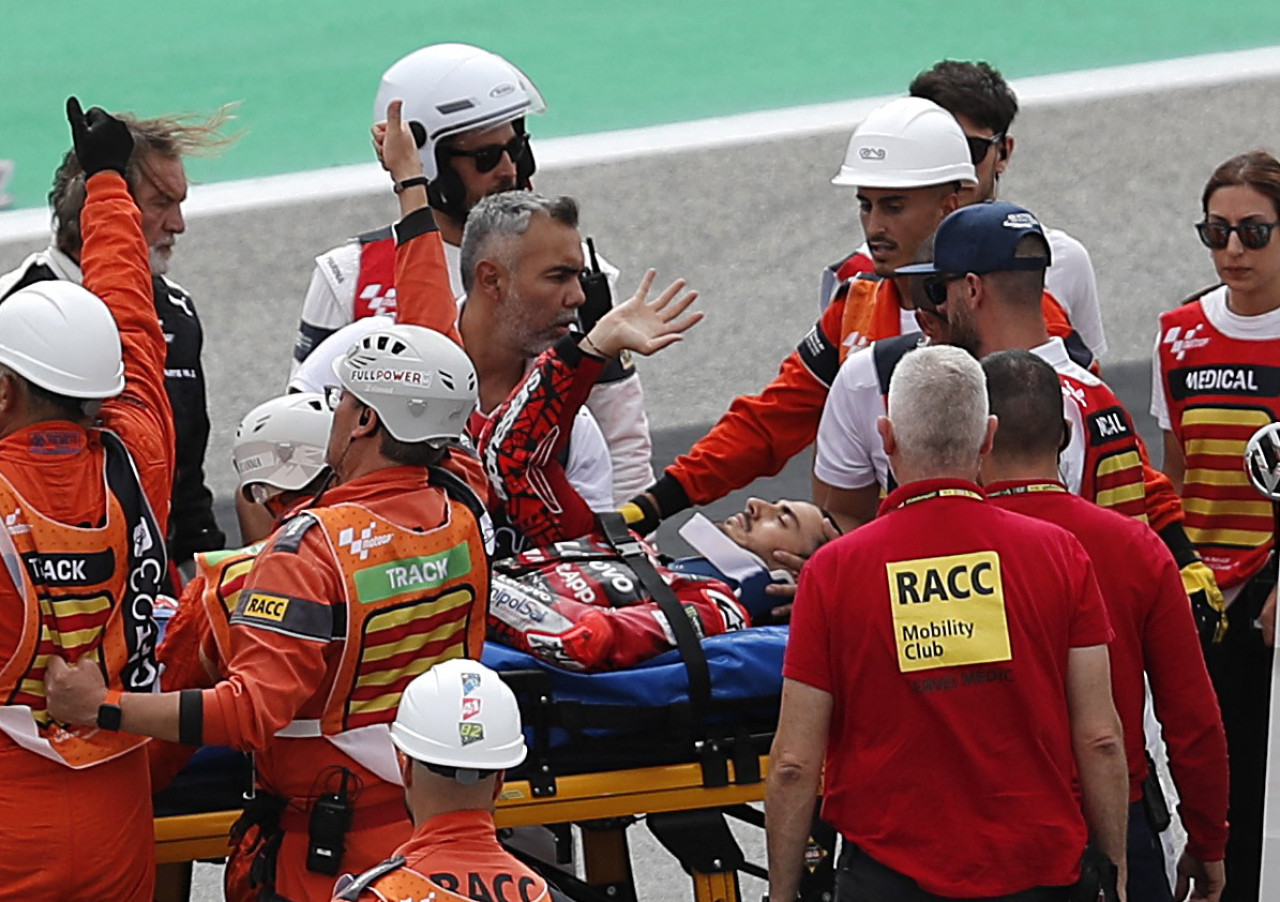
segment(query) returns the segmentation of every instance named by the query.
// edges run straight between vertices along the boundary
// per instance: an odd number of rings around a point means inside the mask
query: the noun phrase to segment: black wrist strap
[[[178,731],[180,744],[198,746],[203,744],[203,695],[202,690],[196,689],[181,690],[179,702],[179,724]]]
[[[428,179],[422,175],[418,175],[399,181],[394,182],[393,189],[397,195],[411,187],[420,185],[426,188],[429,184]]]

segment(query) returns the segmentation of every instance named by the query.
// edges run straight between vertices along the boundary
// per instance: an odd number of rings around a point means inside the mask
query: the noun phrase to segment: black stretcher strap
[[[620,513],[611,511],[598,514],[598,520],[607,541],[631,569],[667,619],[671,629],[688,676],[690,706],[692,710],[694,725],[704,726],[711,699],[711,681],[709,668],[700,640],[675,593],[659,575],[639,541],[632,535]]]

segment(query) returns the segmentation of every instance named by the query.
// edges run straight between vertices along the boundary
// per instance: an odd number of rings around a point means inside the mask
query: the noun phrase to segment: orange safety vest
[[[204,590],[199,600],[211,628],[211,634],[222,666],[230,660],[230,617],[237,608],[246,579],[265,543],[260,542],[240,549],[203,552],[195,555],[196,573],[204,578]]]
[[[105,525],[95,528],[72,526],[47,518],[0,475],[0,548],[9,577],[24,605],[24,621],[14,655],[0,667],[0,728],[22,747],[75,769],[103,763],[142,745],[146,738],[92,727],[68,727],[52,722],[47,713],[44,678],[48,660],[56,654],[73,663],[86,655],[97,663],[110,687],[133,692],[152,692],[158,677],[155,655],[157,631],[151,610],[166,571],[163,536],[150,509],[132,460],[122,441],[110,432],[98,431],[103,445],[107,507]]]
[[[505,891],[501,880],[495,880],[492,888],[481,886],[481,894],[473,895],[459,893],[460,887],[449,888],[408,867],[403,857],[395,857],[371,869],[344,886],[339,882],[340,889],[336,898],[347,902],[360,899],[363,894],[370,894],[382,902],[403,902],[407,900],[432,900],[436,902],[474,902],[478,898],[493,898],[507,902],[545,902],[552,898],[546,882],[536,875],[507,876]]]
[[[387,521],[360,504],[346,503],[304,511],[297,516],[307,520],[294,528],[296,538],[313,526],[320,528],[342,579],[342,599],[334,607],[331,639],[345,643],[320,718],[295,720],[276,733],[281,738],[327,737],[338,749],[380,775],[390,769],[392,783],[397,779],[387,731],[407,683],[438,662],[479,653],[483,641],[489,592],[489,563],[480,519],[484,509],[463,482],[432,468],[432,479],[449,493],[448,515],[441,525],[421,532]],[[253,591],[242,597],[231,620],[283,618],[290,600]]]

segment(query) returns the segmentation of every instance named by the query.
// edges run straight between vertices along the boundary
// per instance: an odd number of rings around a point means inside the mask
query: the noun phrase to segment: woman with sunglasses
[[[1210,253],[1221,282],[1161,316],[1153,376],[1152,411],[1164,432],[1165,469],[1184,500],[1186,533],[1215,574],[1228,604],[1227,625],[1206,643],[1205,656],[1221,707],[1231,757],[1230,838],[1226,853],[1228,881],[1222,900],[1257,900],[1260,863],[1271,669],[1275,630],[1275,578],[1273,507],[1252,490],[1241,464],[1248,438],[1261,426],[1280,418],[1280,236],[1280,161],[1265,151],[1256,150],[1229,159],[1215,170],[1202,193],[1203,219],[1195,228]]]

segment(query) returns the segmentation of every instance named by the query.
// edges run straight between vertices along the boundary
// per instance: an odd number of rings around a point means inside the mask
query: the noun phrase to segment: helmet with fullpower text
[[[0,304],[0,363],[35,385],[57,395],[75,399],[98,400],[114,397],[124,390],[125,378],[119,330],[109,309],[101,299],[79,285],[61,280],[36,282],[17,291]]]
[[[300,491],[312,483],[326,468],[325,453],[332,422],[332,414],[323,395],[318,393],[292,393],[266,401],[248,412],[239,424],[233,442],[233,461],[240,479],[240,491],[252,500],[251,489],[259,485],[286,491]]]
[[[876,109],[856,127],[849,141],[842,166],[832,181],[834,185],[882,189],[906,189],[958,182],[971,185],[977,183],[976,173],[963,131],[952,114],[931,101],[915,97],[906,97],[891,101]]]
[[[397,98],[403,101],[402,117],[413,129],[419,145],[424,174],[430,183],[429,192],[432,206],[464,220],[465,188],[449,161],[442,141],[465,132],[489,129],[511,122],[517,134],[524,134],[524,116],[545,110],[543,98],[530,79],[503,57],[470,45],[446,42],[415,50],[392,65],[382,76],[374,106],[374,122],[385,120],[388,104]],[[536,168],[532,150],[527,147],[516,164],[518,187],[526,189]]]
[[[383,425],[394,438],[404,442],[443,442],[459,438],[478,399],[476,372],[470,359],[458,344],[439,332],[416,325],[390,324],[361,337],[345,354],[333,362],[333,370],[343,388],[376,412]]]
[[[518,704],[514,694],[495,671],[474,660],[456,658],[436,664],[405,687],[391,730],[392,743],[406,756],[429,765],[459,770],[456,778],[464,782],[474,782],[479,772],[505,770],[523,763],[527,753]]]

